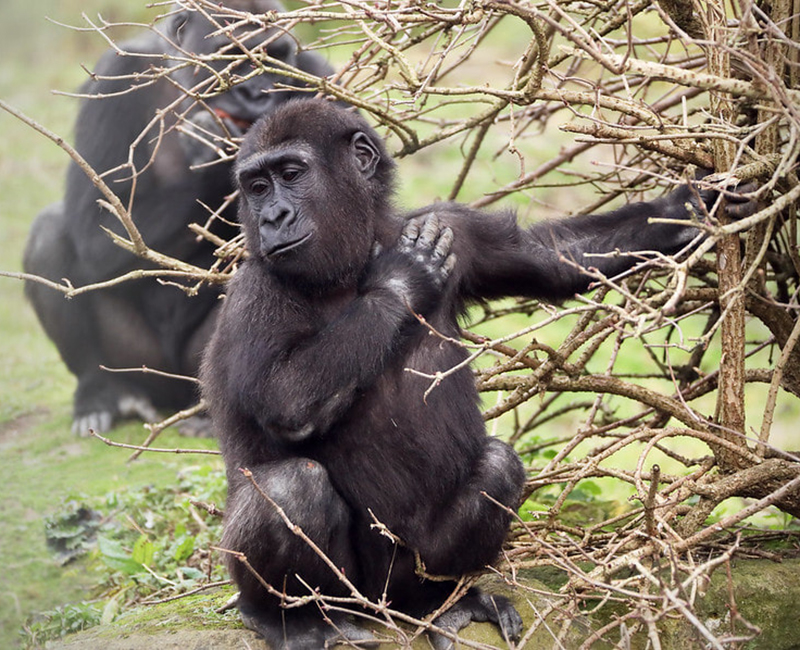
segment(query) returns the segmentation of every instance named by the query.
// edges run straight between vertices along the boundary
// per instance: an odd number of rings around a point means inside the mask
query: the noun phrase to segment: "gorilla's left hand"
[[[759,208],[759,203],[754,196],[760,185],[754,182],[748,182],[740,185],[736,179],[725,180],[727,175],[714,173],[703,170],[697,174],[694,182],[679,189],[679,193],[684,188],[690,196],[688,200],[700,218],[713,209],[721,194],[725,195],[722,210],[727,218],[731,220],[739,220],[755,214]],[[700,200],[703,205],[699,205]]]

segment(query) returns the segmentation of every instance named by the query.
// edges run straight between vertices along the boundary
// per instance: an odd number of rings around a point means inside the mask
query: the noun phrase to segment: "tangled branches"
[[[735,182],[755,181],[761,209],[748,219],[727,223],[716,206],[698,223],[708,237],[675,259],[647,255],[633,272],[611,279],[595,273],[596,293],[561,308],[515,301],[476,310],[464,338],[479,366],[475,380],[487,396],[486,421],[512,441],[529,464],[528,496],[505,558],[512,570],[551,562],[567,572],[569,602],[580,608],[588,597],[635,599],[628,611],[584,644],[623,624],[643,631],[657,648],[656,621],[674,611],[690,621],[711,647],[724,645],[693,616],[685,593],[742,544],[735,533],[715,560],[698,563],[696,553],[717,543],[720,529],[732,530],[771,506],[800,517],[800,458],[787,450],[773,424],[779,406],[800,396],[798,205],[800,190],[796,172],[800,135],[800,2],[785,0],[770,3],[675,0],[594,3],[565,0],[428,2],[296,1],[287,12],[253,15],[206,0],[182,0],[182,5],[217,18],[219,32],[278,30],[303,34],[303,48],[327,53],[338,71],[331,78],[316,78],[239,42],[214,56],[230,63],[202,86],[183,90],[198,102],[258,74],[276,72],[358,107],[382,126],[396,155],[412,165],[437,165],[436,193],[480,207],[511,203],[528,217],[587,212],[677,184],[701,167],[717,171],[703,181],[723,190]],[[119,243],[174,273],[217,282],[234,270],[242,242],[218,242],[221,263],[209,273],[149,250],[123,206],[108,188],[108,209],[118,215],[128,235]],[[587,500],[603,506],[592,490],[602,490],[637,504],[579,523],[570,522],[570,507]],[[151,82],[179,66],[209,66],[209,61],[186,54],[130,82],[133,87]],[[232,155],[236,138],[204,134],[221,159]],[[431,378],[432,387],[447,379],[447,371]],[[104,36],[111,25],[89,23]],[[238,71],[243,60],[251,63],[248,75]],[[426,186],[422,173],[414,193]],[[208,223],[195,231],[207,236]]]

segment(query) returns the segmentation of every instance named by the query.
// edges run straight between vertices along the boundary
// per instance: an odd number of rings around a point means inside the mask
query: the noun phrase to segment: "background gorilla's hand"
[[[225,147],[224,140],[233,137],[240,137],[244,135],[244,129],[233,120],[202,110],[196,112],[188,119],[183,122],[180,132],[180,142],[190,168],[212,162],[221,157],[217,151]]]

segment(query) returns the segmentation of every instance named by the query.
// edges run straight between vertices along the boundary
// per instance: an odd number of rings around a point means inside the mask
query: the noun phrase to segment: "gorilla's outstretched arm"
[[[456,269],[465,298],[482,299],[509,296],[525,296],[560,302],[586,290],[594,278],[587,271],[592,268],[609,278],[623,272],[655,253],[673,255],[702,235],[692,220],[703,219],[716,197],[716,193],[684,185],[654,201],[629,204],[612,212],[596,215],[583,215],[560,220],[540,222],[527,229],[520,228],[514,214],[478,212],[456,204],[444,204],[437,209],[456,232],[455,254],[459,260]],[[735,219],[755,210],[755,204],[734,192],[726,204],[726,212]],[[672,223],[659,223],[663,219]]]

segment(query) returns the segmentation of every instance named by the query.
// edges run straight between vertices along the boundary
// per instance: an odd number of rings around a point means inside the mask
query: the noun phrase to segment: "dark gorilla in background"
[[[300,92],[281,90],[269,92],[276,83],[293,84],[291,79],[264,73],[200,104],[188,98],[166,116],[163,135],[155,118],[158,111],[184,97],[179,87],[190,90],[211,76],[201,67],[175,68],[169,78],[150,84],[136,76],[165,63],[164,54],[211,54],[231,43],[225,35],[210,36],[218,28],[200,13],[176,8],[159,33],[150,33],[121,47],[130,57],[108,50],[98,62],[93,77],[80,89],[83,94],[105,96],[83,101],[77,120],[75,138],[77,150],[100,175],[128,162],[132,143],[136,143],[131,159],[139,173],[133,186],[130,169],[117,170],[104,178],[126,206],[132,198],[132,216],[150,248],[207,269],[212,262],[214,246],[196,237],[187,227],[191,222],[206,223],[209,214],[203,205],[216,210],[233,190],[230,163],[211,163],[217,156],[210,146],[172,127],[177,125],[208,141],[216,135],[239,135],[262,115]],[[206,287],[190,299],[179,289],[147,278],[65,300],[61,294],[34,282],[26,283],[26,291],[45,330],[78,382],[74,398],[74,431],[107,431],[118,418],[128,416],[156,419],[155,408],[181,409],[197,399],[193,383],[141,373],[108,373],[99,366],[122,368],[148,367],[175,374],[195,375],[201,351],[212,329],[219,291]],[[64,200],[45,209],[33,224],[24,256],[24,271],[57,281],[67,277],[75,287],[106,280],[145,266],[142,261],[114,244],[101,226],[123,235],[123,229],[112,215],[97,204],[102,195],[74,162],[68,170]],[[299,51],[291,35],[278,32],[259,37],[263,53],[320,77],[331,73],[329,66],[317,55]],[[226,0],[227,7],[259,14],[282,8],[272,0]],[[237,231],[216,221],[216,232],[225,239]],[[249,64],[233,73],[243,75],[253,71]],[[219,71],[226,67],[226,61],[210,63]],[[245,44],[255,52],[257,43],[251,37]],[[236,217],[231,209],[221,215],[229,220]]]
[[[349,596],[349,591],[303,540],[296,536],[239,469],[248,468],[257,484],[319,547],[365,596],[379,601],[384,591],[392,607],[421,617],[440,607],[457,583],[424,579],[414,570],[417,553],[429,574],[454,577],[483,568],[497,558],[522,492],[525,470],[512,448],[485,433],[472,373],[463,366],[424,398],[430,382],[407,368],[431,375],[461,365],[467,354],[459,344],[458,318],[468,302],[510,295],[560,300],[587,289],[590,279],[577,266],[594,266],[610,277],[632,266],[634,256],[586,257],[595,252],[651,250],[674,254],[698,233],[690,224],[647,223],[650,218],[688,219],[694,193],[687,185],[653,202],[632,204],[605,215],[582,216],[521,229],[512,213],[483,213],[454,203],[437,204],[405,215],[392,210],[393,165],[378,135],[360,116],[323,100],[287,103],[258,122],[247,134],[234,169],[241,194],[239,213],[250,255],[232,279],[201,371],[202,384],[226,464],[229,484],[223,547],[244,554],[255,571],[280,594],[306,596],[311,588],[331,596]],[[269,593],[241,562],[229,555],[227,565],[240,590],[239,606],[244,623],[264,635],[273,648],[314,649],[341,637],[364,641],[370,637],[340,613],[325,610],[333,625],[324,622],[317,604],[283,609],[280,595]],[[454,632],[471,621],[493,621],[511,639],[522,631],[519,616],[507,599],[472,590],[435,623]],[[372,527],[376,518],[403,542],[397,545]],[[451,646],[440,634],[432,639],[437,649]],[[434,334],[415,316],[420,313],[441,336]]]

